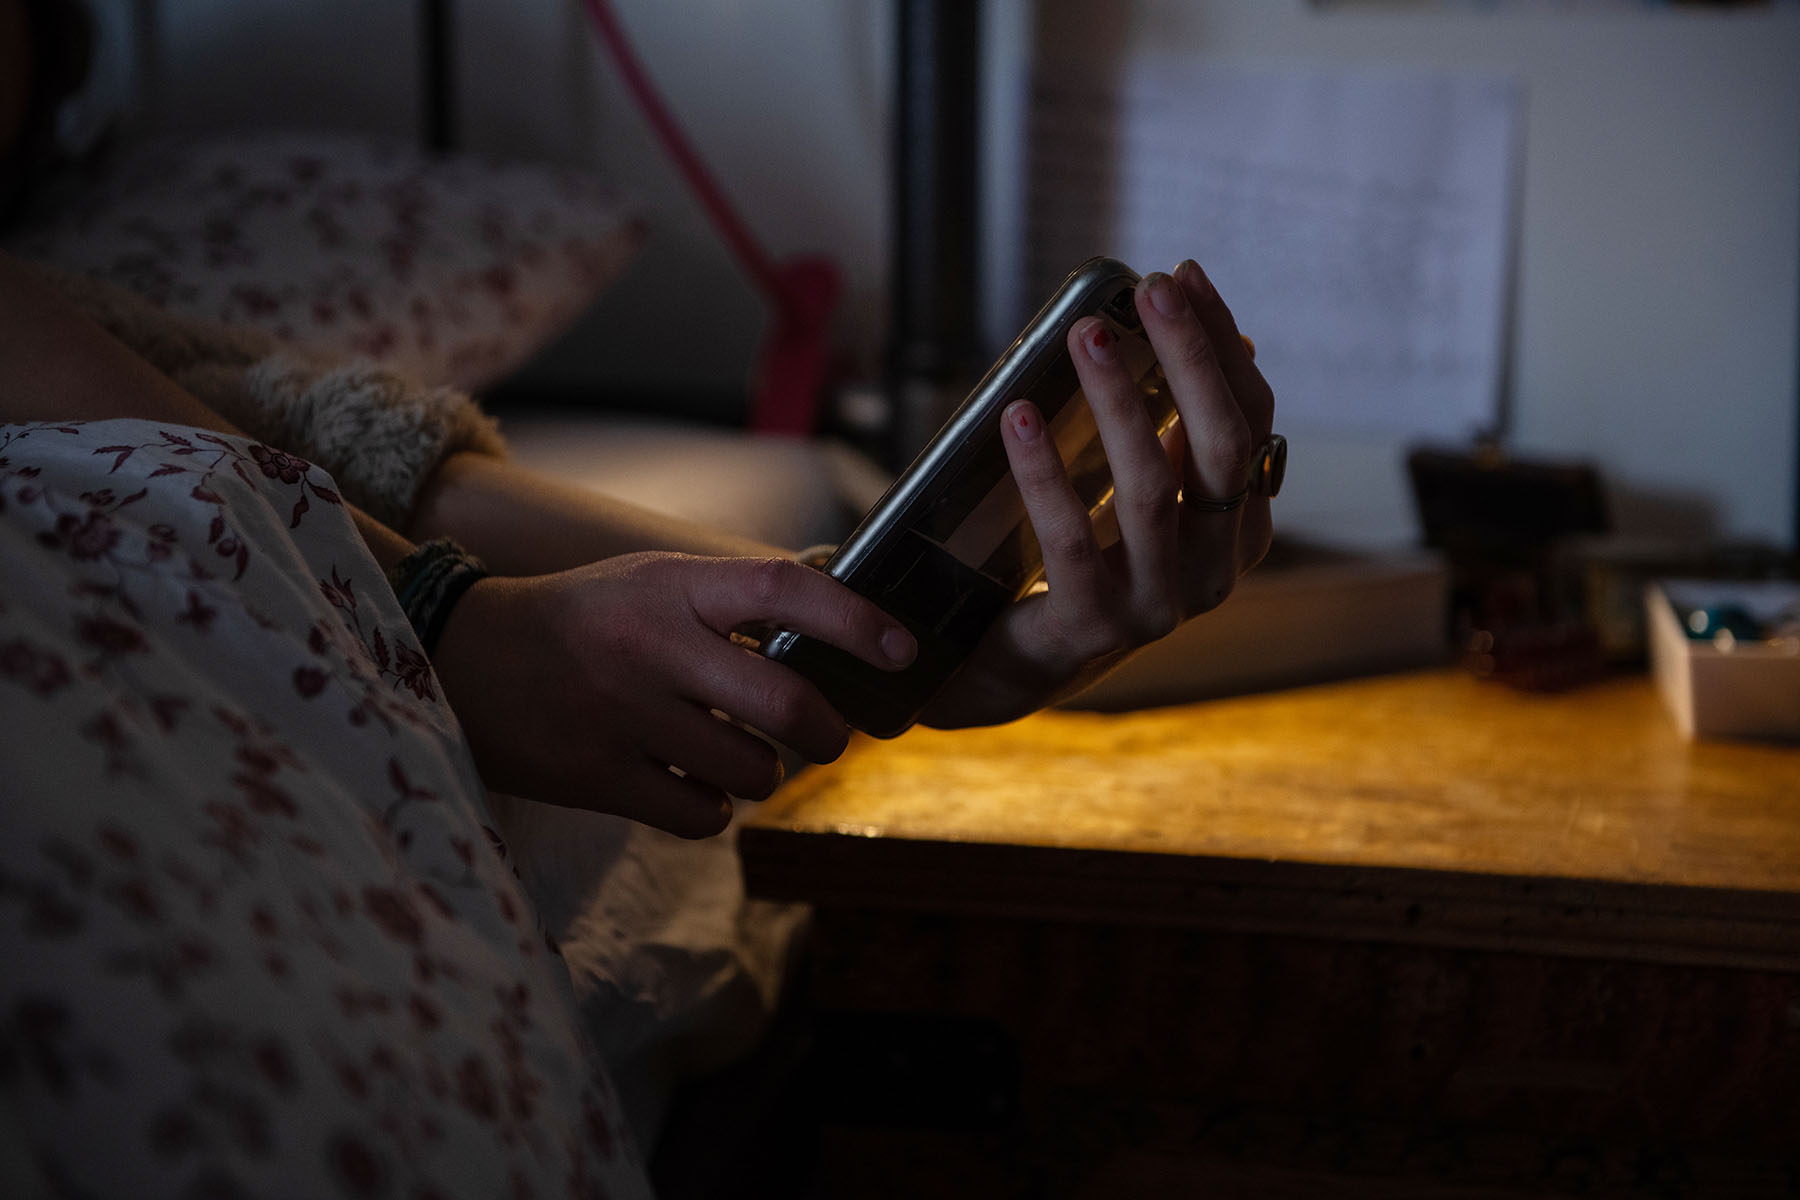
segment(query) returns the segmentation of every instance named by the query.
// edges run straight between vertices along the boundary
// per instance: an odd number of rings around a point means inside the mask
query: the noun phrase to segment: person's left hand
[[[1171,387],[1180,416],[1176,441],[1166,448],[1158,438],[1110,332],[1098,318],[1079,321],[1069,334],[1069,349],[1112,467],[1120,541],[1103,550],[1036,407],[1017,400],[1003,413],[1003,443],[1043,554],[1047,587],[1010,606],[921,718],[927,724],[945,727],[1002,723],[1072,695],[1141,647],[1227,599],[1238,577],[1262,559],[1272,536],[1268,497],[1254,494],[1232,511],[1214,512],[1181,501],[1183,496],[1226,500],[1246,490],[1254,453],[1272,431],[1274,399],[1224,302],[1199,266],[1189,259],[1172,276],[1155,272],[1139,282],[1135,304]]]

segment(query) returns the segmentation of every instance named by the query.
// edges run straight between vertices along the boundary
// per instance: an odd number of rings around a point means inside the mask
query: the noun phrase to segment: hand
[[[782,559],[721,559],[662,553],[620,556],[558,574],[522,578],[491,577],[475,583],[452,611],[433,663],[470,742],[485,782],[498,790],[558,804],[615,812],[690,838],[717,834],[732,816],[731,797],[765,798],[782,779],[778,754],[766,740],[715,714],[724,713],[818,763],[835,759],[846,747],[849,729],[814,686],[794,672],[730,641],[731,630],[762,621],[819,637],[883,669],[899,669],[917,653],[913,637],[873,604],[819,572]]]
[[[1094,317],[1078,322],[1069,334],[1069,348],[1113,472],[1120,541],[1103,550],[1035,406],[1018,400],[1002,416],[1005,449],[1043,553],[1047,588],[1009,607],[924,715],[925,722],[943,727],[1008,721],[1076,693],[1137,649],[1226,600],[1239,576],[1261,560],[1272,536],[1267,496],[1252,495],[1234,511],[1210,512],[1180,502],[1184,495],[1224,500],[1245,491],[1254,452],[1272,430],[1274,398],[1240,337],[1232,315],[1200,267],[1189,259],[1171,275],[1152,273],[1138,284],[1135,304],[1167,377],[1181,418],[1167,447],[1159,440],[1107,327]]]

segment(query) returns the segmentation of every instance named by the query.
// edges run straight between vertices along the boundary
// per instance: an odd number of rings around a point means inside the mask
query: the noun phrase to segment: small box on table
[[[1769,627],[1783,624],[1782,614],[1800,613],[1800,583],[1781,581],[1736,581],[1666,580],[1651,585],[1645,591],[1652,669],[1663,700],[1683,733],[1694,738],[1726,737],[1800,741],[1800,636]],[[1735,609],[1764,631],[1749,637],[1718,615]],[[1710,633],[1711,624],[1719,624],[1722,632]],[[1691,629],[1709,636],[1690,636]]]

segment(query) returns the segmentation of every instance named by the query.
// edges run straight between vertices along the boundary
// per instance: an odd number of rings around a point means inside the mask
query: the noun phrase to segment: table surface
[[[804,773],[748,820],[740,846],[753,893],[840,903],[1181,922],[1190,919],[1258,928],[1322,921],[1407,937],[1487,944],[1632,943],[1640,954],[1800,965],[1800,747],[1683,740],[1645,677],[1623,677],[1559,695],[1528,695],[1446,669],[1119,715],[1047,712],[1001,728],[952,732],[917,729],[890,743],[860,741],[836,764]]]

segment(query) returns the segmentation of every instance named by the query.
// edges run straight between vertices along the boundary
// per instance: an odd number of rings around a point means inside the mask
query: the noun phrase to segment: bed
[[[521,1180],[576,1193],[634,1195],[674,1089],[752,1047],[780,999],[805,910],[745,900],[731,832],[706,843],[687,843],[620,819],[486,794],[404,619],[341,509],[339,483],[321,467],[266,443],[134,421],[0,428],[0,535],[8,539],[0,601],[0,718],[6,722],[0,932],[9,969],[0,988],[0,1169],[11,1193],[172,1194],[190,1189],[267,1194],[497,1193]],[[175,311],[246,326],[315,354],[372,358],[431,385],[480,390],[514,367],[620,273],[644,235],[644,220],[601,184],[566,171],[437,155],[378,138],[284,134],[135,144],[62,179],[5,234],[9,251],[114,282]],[[515,451],[571,478],[771,540],[800,546],[842,534],[871,485],[863,465],[792,442],[737,434],[553,419],[521,423]],[[669,487],[669,472],[642,471],[649,447],[685,479],[697,455],[735,465],[722,492]],[[92,1153],[92,1130],[120,1131],[104,1153]]]

